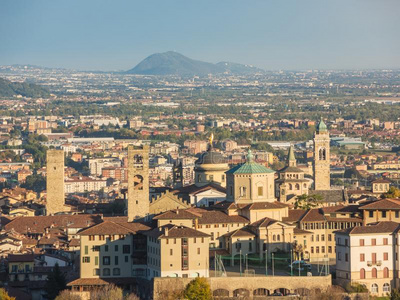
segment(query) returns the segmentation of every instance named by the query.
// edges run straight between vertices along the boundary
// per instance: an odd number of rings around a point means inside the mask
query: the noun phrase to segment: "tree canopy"
[[[205,278],[201,277],[197,277],[188,284],[184,292],[184,298],[190,300],[211,300],[212,298],[211,290],[207,280]]]

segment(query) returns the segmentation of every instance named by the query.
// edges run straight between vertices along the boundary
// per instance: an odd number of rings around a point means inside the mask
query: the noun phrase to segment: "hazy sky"
[[[0,0],[0,65],[15,64],[29,64],[52,67],[61,67],[85,70],[121,70],[130,68],[152,53],[174,50],[192,58],[211,62],[228,61],[250,64],[266,69],[361,68],[400,68],[400,0],[143,0],[139,1],[133,0],[46,0]]]

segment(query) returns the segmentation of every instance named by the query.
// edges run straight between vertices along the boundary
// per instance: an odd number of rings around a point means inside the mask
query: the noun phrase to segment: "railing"
[[[382,261],[368,261],[367,264],[369,266],[375,266],[373,265],[377,266],[381,266],[382,265]]]

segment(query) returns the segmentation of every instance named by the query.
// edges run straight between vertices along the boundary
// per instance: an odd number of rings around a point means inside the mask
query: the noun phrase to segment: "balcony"
[[[382,261],[368,261],[367,264],[369,267],[374,266],[380,266],[382,265]]]

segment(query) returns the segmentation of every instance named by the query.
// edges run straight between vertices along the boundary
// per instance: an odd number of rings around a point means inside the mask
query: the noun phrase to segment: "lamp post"
[[[265,254],[266,264],[265,268],[266,266],[266,276],[268,276],[268,250],[265,250]]]
[[[293,276],[293,249],[291,249],[291,276]]]
[[[242,276],[242,262],[241,259],[242,253],[241,249],[239,253],[240,265],[240,276]]]
[[[274,253],[272,253],[272,276],[274,276]]]

